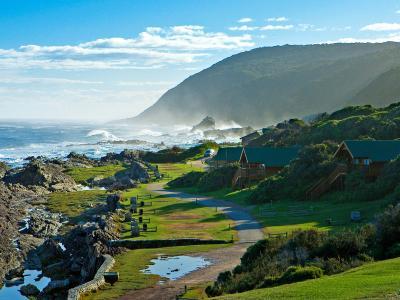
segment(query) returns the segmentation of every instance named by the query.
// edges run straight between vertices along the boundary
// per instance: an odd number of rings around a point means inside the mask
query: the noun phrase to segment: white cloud
[[[289,30],[293,28],[295,26],[291,25],[267,25],[259,28],[260,30],[265,31],[284,30]]]
[[[207,56],[211,55],[211,51],[241,49],[254,46],[254,42],[249,34],[235,35],[219,32],[206,32],[203,26],[195,25],[182,25],[164,29],[159,27],[149,27],[135,38],[124,38],[116,37],[99,39],[75,45],[54,46],[50,45],[25,45],[15,49],[0,49],[0,69],[15,68],[69,69],[146,69],[159,68],[166,64],[186,64],[196,62]]]
[[[289,20],[288,18],[281,16],[283,17],[271,17],[266,20],[269,22],[285,22]]]
[[[400,30],[400,23],[373,23],[375,24],[370,24],[365,26],[361,28],[361,31],[395,31]]]
[[[302,23],[297,25],[296,28],[297,31],[314,31],[318,32],[325,31],[329,28],[325,27],[318,27],[312,24]]]
[[[252,18],[246,17],[244,18],[242,18],[237,21],[239,23],[246,23],[251,22],[254,20]]]
[[[259,29],[259,27],[255,26],[251,26],[243,25],[241,26],[237,26],[229,27],[229,30],[234,31],[253,31]]]
[[[337,40],[330,41],[324,42],[329,44],[332,43],[382,43],[391,41],[392,42],[400,42],[400,32],[396,33],[393,33],[386,36],[379,37],[373,38],[355,38],[353,37],[341,38]]]
[[[103,84],[103,82],[102,81],[98,81],[78,80],[65,78],[47,77],[5,77],[1,78],[0,76],[0,84],[32,84],[30,83],[39,84],[73,84],[94,85]]]

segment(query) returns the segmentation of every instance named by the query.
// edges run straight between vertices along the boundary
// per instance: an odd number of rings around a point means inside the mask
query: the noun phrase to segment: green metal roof
[[[300,149],[299,147],[269,147],[251,148],[249,147],[244,149],[248,163],[258,163],[263,164],[267,167],[283,167],[287,165],[295,158],[296,158]]]
[[[218,152],[217,153],[214,157],[213,159],[217,161],[226,161],[237,162],[241,159],[240,158],[242,151],[243,148],[241,147],[228,147],[224,148],[219,148]]]
[[[344,142],[354,158],[368,158],[373,161],[382,162],[386,162],[392,160],[396,158],[400,155],[400,140],[346,140]]]

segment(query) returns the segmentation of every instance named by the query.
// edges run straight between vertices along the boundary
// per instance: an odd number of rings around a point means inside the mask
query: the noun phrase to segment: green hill
[[[398,271],[400,267],[400,258],[398,258],[367,264],[340,274],[329,276],[325,276],[319,279],[311,280],[269,288],[255,290],[238,294],[233,294],[217,298],[220,299],[249,299],[253,300],[276,299],[327,299],[331,300],[336,299],[398,299],[400,296],[399,292],[400,286],[400,274]]]
[[[234,121],[242,125],[263,126],[296,116],[304,116],[317,112],[330,112],[340,107],[359,103],[381,106],[395,101],[400,98],[400,91],[398,83],[400,67],[400,44],[389,42],[378,44],[338,44],[264,47],[241,53],[225,59],[202,71],[188,78],[178,85],[168,91],[152,106],[138,116],[127,121],[144,123],[148,122],[167,124],[171,122],[178,123],[194,124],[206,116],[212,116],[218,121]]]

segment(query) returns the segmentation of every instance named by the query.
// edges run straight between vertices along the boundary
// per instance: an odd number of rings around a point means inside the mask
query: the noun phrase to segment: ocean
[[[91,123],[76,123],[68,122],[60,123],[40,121],[0,121],[0,160],[13,167],[22,166],[26,161],[24,159],[30,156],[44,156],[50,158],[64,158],[72,151],[86,155],[92,158],[98,158],[103,156],[109,152],[119,152],[125,149],[133,149],[155,151],[162,149],[169,146],[177,145],[186,148],[196,145],[204,138],[201,132],[194,133],[190,132],[190,127],[182,126],[173,126],[169,128],[165,127],[153,126],[139,127],[124,125],[97,124]],[[229,139],[230,142],[235,142],[236,140]]]

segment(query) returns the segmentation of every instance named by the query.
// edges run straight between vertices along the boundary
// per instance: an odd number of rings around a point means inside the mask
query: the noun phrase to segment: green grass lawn
[[[270,288],[255,290],[239,294],[227,295],[217,299],[249,299],[253,300],[270,299],[358,299],[400,299],[400,258],[395,259],[388,260],[367,264],[362,266],[333,276],[325,276],[319,279],[312,280]]]
[[[144,206],[144,218],[150,218],[151,223],[147,225],[150,227],[157,226],[157,232],[141,233],[141,236],[134,239],[158,239],[181,238],[187,238],[220,239],[229,240],[236,237],[236,232],[228,227],[232,222],[223,214],[214,210],[213,208],[209,208],[198,205],[196,203],[184,201],[172,198],[164,197],[153,194],[151,199],[144,200],[144,202],[152,202],[152,206]],[[139,202],[141,196],[150,194],[146,188],[146,185],[141,185],[139,188],[133,189],[123,193],[124,200],[122,203],[123,208],[128,212],[130,203],[130,197],[135,196],[139,196]],[[121,238],[130,238],[130,222],[122,222],[123,233]]]
[[[176,178],[181,176],[186,173],[188,173],[192,171],[204,171],[204,168],[200,167],[193,163],[189,162],[187,163],[167,163],[153,164],[158,166],[159,170],[160,173],[167,176],[164,179],[164,181],[169,181]]]
[[[95,177],[99,177],[106,178],[115,175],[117,172],[125,170],[127,166],[123,164],[112,164],[108,165],[96,167],[92,167],[86,168],[87,167],[73,168],[69,169],[66,173],[72,177],[76,182],[81,184],[85,184],[88,179]]]
[[[112,286],[107,284],[95,293],[88,294],[79,299],[95,299],[102,300],[111,299],[116,299],[134,289],[140,289],[153,286],[162,278],[156,275],[145,274],[141,270],[145,269],[149,264],[151,259],[155,258],[160,255],[166,255],[170,256],[188,254],[193,253],[204,252],[224,246],[225,245],[199,245],[195,246],[187,246],[171,247],[152,249],[148,249],[130,250],[115,257],[116,262],[112,271],[118,271],[120,275],[119,281]]]
[[[87,191],[67,192],[62,192],[52,193],[49,197],[47,203],[47,207],[53,212],[61,213],[69,217],[70,217],[72,223],[76,224],[80,221],[84,221],[85,219],[84,215],[81,215],[86,211],[92,209],[98,204],[105,203],[106,192],[102,190],[91,190]]]
[[[350,223],[350,212],[355,210],[360,211],[363,219],[361,224],[373,221],[374,216],[385,208],[390,203],[385,200],[349,202],[345,202],[336,198],[334,193],[318,200],[310,201],[282,200],[271,203],[273,204],[253,205],[246,203],[247,199],[252,192],[251,188],[242,190],[233,190],[230,188],[221,189],[213,192],[201,193],[195,188],[183,188],[177,190],[193,194],[200,194],[230,201],[248,208],[253,216],[263,224],[265,233],[276,233],[291,232],[298,229],[309,229],[314,228],[322,230],[338,230],[344,227],[355,227],[361,223]],[[327,219],[332,219],[333,226],[328,224]]]

